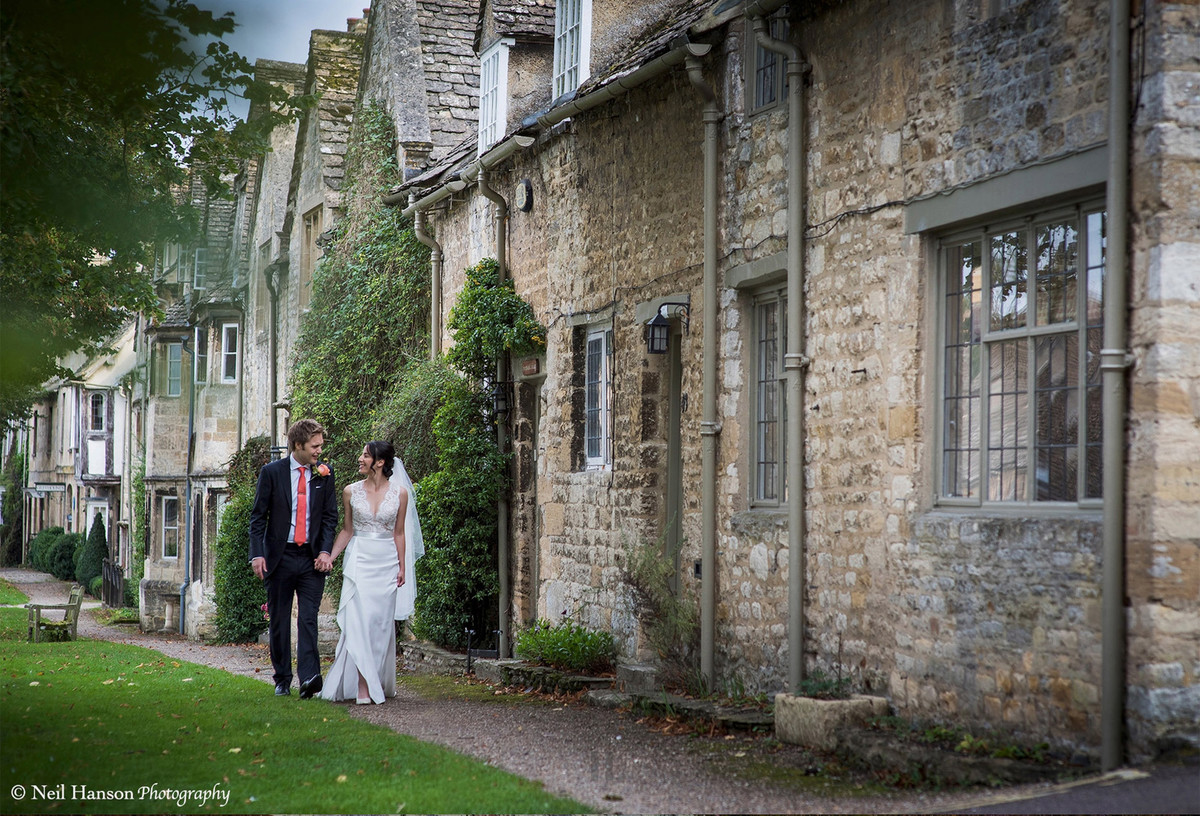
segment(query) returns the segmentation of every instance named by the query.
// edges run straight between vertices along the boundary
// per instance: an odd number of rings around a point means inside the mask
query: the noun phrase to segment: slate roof
[[[598,66],[591,76],[576,90],[575,99],[584,96],[618,78],[631,73],[647,63],[671,50],[673,42],[677,40],[681,42],[687,37],[688,29],[700,20],[714,4],[714,0],[677,0],[661,11],[640,33],[632,36],[627,47],[615,55],[608,65]]]
[[[490,1],[497,36],[511,37],[517,40],[527,42],[553,42],[555,27],[555,0],[480,0],[475,42],[475,48],[479,50],[485,9]]]

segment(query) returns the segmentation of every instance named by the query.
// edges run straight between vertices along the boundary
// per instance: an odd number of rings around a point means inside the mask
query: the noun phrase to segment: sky
[[[369,6],[368,0],[191,0],[200,8],[211,11],[218,16],[228,11],[234,11],[237,28],[225,40],[232,48],[252,62],[260,58],[299,63],[306,62],[310,31],[317,29],[347,31],[346,18],[362,16],[363,9]]]

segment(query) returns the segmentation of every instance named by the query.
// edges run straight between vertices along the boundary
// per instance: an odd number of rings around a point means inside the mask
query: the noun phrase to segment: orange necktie
[[[297,507],[294,539],[297,545],[303,545],[306,541],[307,494],[305,475],[305,469],[302,465],[299,469],[299,475],[297,489]]]

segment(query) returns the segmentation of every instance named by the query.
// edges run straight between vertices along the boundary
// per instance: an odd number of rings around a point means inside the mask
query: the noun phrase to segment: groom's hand
[[[314,567],[317,571],[328,572],[332,569],[333,560],[330,553],[322,552],[315,558]]]
[[[256,576],[261,580],[265,580],[266,570],[266,562],[264,558],[260,557],[257,557],[251,560],[251,566]]]

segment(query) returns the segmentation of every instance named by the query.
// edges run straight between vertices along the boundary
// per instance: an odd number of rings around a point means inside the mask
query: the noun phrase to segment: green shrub
[[[418,591],[412,629],[417,636],[450,648],[464,648],[467,638],[466,629],[473,629],[476,644],[487,639],[498,627],[498,578],[496,560],[496,502],[505,480],[506,458],[496,449],[495,432],[486,421],[490,398],[458,376],[449,382],[442,404],[435,414],[433,426],[441,469],[423,479],[417,487],[417,501],[427,553],[416,565]]]
[[[567,620],[555,627],[550,621],[543,619],[518,634],[515,645],[515,653],[524,659],[569,671],[584,673],[598,673],[611,670],[616,656],[616,645],[610,632],[592,630],[574,621]]]
[[[75,576],[75,569],[76,553],[83,545],[85,540],[81,533],[67,533],[58,537],[54,543],[46,559],[49,572],[61,581],[73,581]]]
[[[392,440],[398,456],[402,459],[411,478],[416,483],[438,469],[438,448],[433,429],[433,420],[439,406],[444,402],[448,391],[461,377],[447,365],[444,356],[435,361],[421,360],[410,365],[402,372],[397,386],[377,411],[372,434],[373,438]]]
[[[88,584],[87,583],[88,593],[93,597],[99,599],[102,597],[103,589],[103,576],[94,576]]]
[[[105,528],[102,515],[98,512],[94,518],[88,537],[84,546],[80,549],[76,565],[75,580],[84,587],[90,587],[94,578],[102,575],[104,561],[109,555]]]
[[[5,521],[0,527],[0,566],[9,567],[21,565],[24,503],[23,488],[25,484],[24,456],[19,445],[14,444],[10,450],[8,458],[0,475],[0,484],[6,488],[0,507],[0,515]]]
[[[230,462],[228,476],[230,495],[223,513],[216,542],[214,576],[215,625],[219,642],[253,642],[267,627],[260,606],[267,601],[264,583],[254,574],[249,564],[249,526],[259,471],[271,458],[268,439],[257,437],[248,441]]]
[[[479,382],[494,376],[497,360],[510,355],[521,356],[539,352],[545,349],[546,329],[537,321],[531,306],[516,293],[511,279],[499,281],[499,265],[494,259],[486,258],[466,270],[466,282],[449,314],[447,328],[456,340],[455,344],[446,354],[448,361],[472,380]]]
[[[45,528],[39,532],[30,544],[29,558],[30,566],[39,571],[50,572],[48,557],[50,552],[58,538],[64,534],[64,528],[57,526]]]
[[[129,607],[140,608],[140,582],[144,575],[146,546],[148,535],[148,513],[147,494],[145,484],[145,457],[143,453],[134,470],[131,482],[131,497],[133,512],[133,521],[131,533],[131,560],[129,574],[126,578],[125,589],[125,605]]]
[[[625,583],[630,587],[643,633],[659,658],[659,670],[662,681],[667,686],[687,689],[695,693],[704,694],[698,670],[699,636],[698,602],[675,588],[677,574],[674,559],[663,555],[664,543],[660,540],[626,547],[626,562],[622,570]]]

